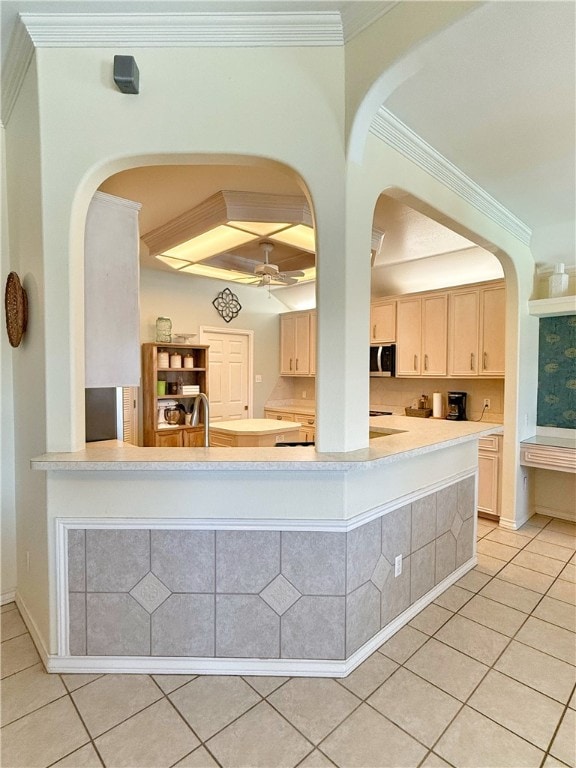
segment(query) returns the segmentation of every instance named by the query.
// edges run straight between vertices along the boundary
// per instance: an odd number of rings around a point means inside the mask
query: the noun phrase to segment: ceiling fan
[[[292,285],[298,282],[297,277],[304,277],[305,273],[299,270],[294,270],[282,272],[277,265],[269,262],[269,256],[274,248],[274,243],[267,241],[262,241],[259,245],[264,254],[264,262],[255,266],[254,274],[258,279],[251,283],[259,286],[282,285]]]

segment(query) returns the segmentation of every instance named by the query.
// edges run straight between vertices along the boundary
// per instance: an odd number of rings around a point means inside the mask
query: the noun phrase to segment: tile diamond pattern
[[[381,591],[383,590],[385,585],[393,570],[393,567],[383,555],[380,555],[370,579],[377,588]]]
[[[150,615],[155,610],[169,597],[171,593],[153,573],[149,572],[129,593]]]
[[[450,529],[455,539],[458,539],[459,534],[462,528],[463,522],[458,514],[455,514],[454,520]]]
[[[301,593],[286,578],[280,574],[268,585],[261,591],[260,596],[277,614],[282,615],[301,597]]]

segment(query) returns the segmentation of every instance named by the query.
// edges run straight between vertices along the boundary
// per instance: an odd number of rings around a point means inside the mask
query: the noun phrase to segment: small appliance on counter
[[[459,391],[449,391],[447,394],[447,405],[448,403],[446,419],[451,420],[467,420],[466,413],[466,405],[467,393]]]
[[[164,399],[159,401],[157,407],[157,422],[158,428],[168,428],[172,426],[167,420],[165,413],[166,409],[173,409],[179,405],[178,400],[168,399]]]

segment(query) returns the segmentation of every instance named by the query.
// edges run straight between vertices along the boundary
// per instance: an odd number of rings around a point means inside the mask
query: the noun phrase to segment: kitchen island
[[[228,421],[214,422],[210,423],[210,447],[261,447],[274,446],[278,443],[298,440],[301,424],[295,423],[279,424],[276,420],[268,419],[240,419]]]
[[[478,438],[502,428],[490,423],[436,421],[396,416],[371,418],[370,431],[378,434],[366,449],[344,454],[316,453],[313,447],[268,448],[139,448],[122,444],[92,445],[74,454],[47,454],[33,460],[32,467],[47,472],[50,541],[47,573],[53,598],[43,659],[51,671],[317,675],[344,676],[475,564],[476,488]]]

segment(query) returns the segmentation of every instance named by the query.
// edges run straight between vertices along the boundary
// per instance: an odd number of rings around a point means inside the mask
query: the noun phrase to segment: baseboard
[[[346,677],[378,648],[418,614],[422,610],[475,566],[478,559],[474,556],[414,603],[368,641],[346,660],[266,659],[210,658],[131,656],[74,656],[52,655],[45,662],[48,672],[68,673],[161,674],[256,675],[271,676]]]
[[[25,603],[20,594],[16,591],[15,601],[24,622],[29,632],[42,661],[47,670],[50,671],[49,666],[51,657],[46,648],[36,624],[32,618],[27,608]]]
[[[570,522],[576,522],[576,516],[566,511],[549,508],[542,506],[534,506],[534,514],[538,514],[569,521]]]
[[[10,591],[4,592],[0,594],[0,605],[4,605],[15,601],[16,597],[16,590],[12,590]]]

